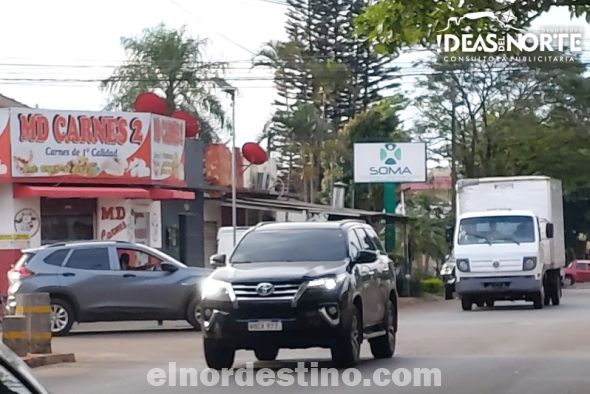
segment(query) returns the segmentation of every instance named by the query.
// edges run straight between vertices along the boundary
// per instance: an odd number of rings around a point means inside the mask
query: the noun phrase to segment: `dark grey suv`
[[[169,256],[155,249],[141,245],[123,242],[90,241],[90,242],[61,243],[23,251],[23,255],[8,274],[9,285],[7,308],[9,313],[14,309],[17,293],[47,292],[51,295],[52,335],[62,335],[67,333],[74,322],[119,321],[128,320],[185,320],[198,328],[196,309],[199,301],[198,282],[212,271],[202,268],[188,267]]]
[[[253,350],[258,360],[275,360],[280,348],[299,348],[322,347],[331,349],[333,362],[338,366],[347,367],[353,366],[359,361],[361,344],[365,339],[369,341],[373,356],[377,358],[391,358],[395,351],[398,316],[396,282],[393,263],[387,255],[375,231],[368,225],[353,221],[302,223],[276,223],[257,226],[245,234],[230,256],[216,255],[211,258],[218,269],[202,282],[200,313],[203,329],[205,358],[209,367],[219,369],[232,367],[235,351],[239,349]]]

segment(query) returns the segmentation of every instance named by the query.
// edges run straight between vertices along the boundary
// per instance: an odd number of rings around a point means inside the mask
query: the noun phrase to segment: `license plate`
[[[252,321],[248,322],[248,331],[282,331],[282,321],[271,321],[261,320],[259,321]]]

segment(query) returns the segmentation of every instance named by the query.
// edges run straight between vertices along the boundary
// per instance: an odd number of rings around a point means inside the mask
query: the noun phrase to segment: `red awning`
[[[15,184],[13,188],[13,198],[49,197],[47,198],[108,198],[131,199],[173,200],[195,200],[195,192],[170,189],[153,189],[135,188],[113,187],[89,187],[59,186],[23,185]]]
[[[48,186],[41,186],[19,185],[15,184],[13,187],[13,198],[47,197],[52,198],[115,198],[138,199],[151,199],[150,193],[147,189],[137,188],[96,187]]]
[[[152,189],[150,191],[151,199],[156,200],[195,200],[195,194],[194,192],[178,190],[170,189]]]

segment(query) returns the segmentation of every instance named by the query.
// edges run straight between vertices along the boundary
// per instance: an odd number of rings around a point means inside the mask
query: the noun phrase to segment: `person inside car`
[[[130,268],[131,268],[129,264],[130,260],[130,257],[128,253],[122,253],[119,258],[121,270],[130,270]]]

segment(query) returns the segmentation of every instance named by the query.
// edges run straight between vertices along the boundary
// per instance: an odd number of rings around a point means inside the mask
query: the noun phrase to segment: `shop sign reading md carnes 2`
[[[426,145],[422,143],[383,143],[360,143],[354,144],[354,179],[355,183],[391,183],[426,182]]]
[[[0,178],[57,181],[81,183],[99,180],[104,183],[149,184],[153,183],[184,185],[184,159],[185,125],[182,120],[143,113],[81,112],[13,108],[0,111],[0,170],[7,168],[0,172]]]

